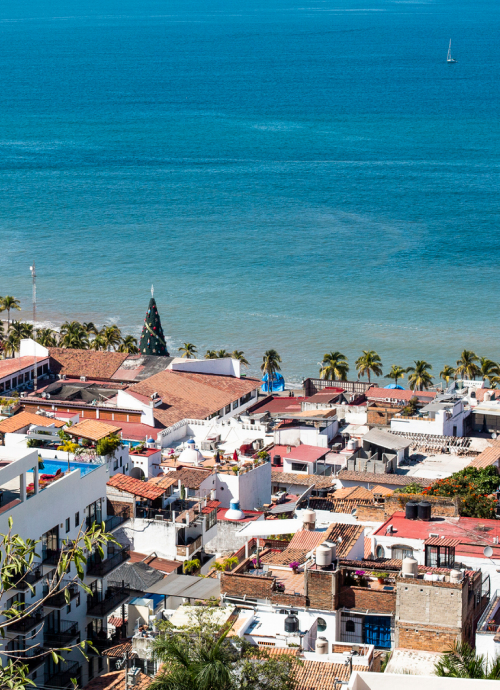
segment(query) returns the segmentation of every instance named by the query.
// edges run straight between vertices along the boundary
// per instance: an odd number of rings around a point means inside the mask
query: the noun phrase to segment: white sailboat
[[[447,56],[447,63],[454,63],[458,62],[456,60],[452,58],[451,51],[451,39],[450,39],[448,51]]]

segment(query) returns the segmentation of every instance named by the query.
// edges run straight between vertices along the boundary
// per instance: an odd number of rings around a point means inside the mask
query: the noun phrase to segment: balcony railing
[[[46,607],[57,608],[62,608],[73,600],[78,596],[79,590],[78,586],[76,582],[70,582],[62,580],[60,587],[60,591],[56,591],[49,597],[45,603]],[[49,593],[50,587],[47,583],[43,588],[43,596],[46,597]]]
[[[41,567],[37,566],[28,572],[17,575],[13,581],[12,587],[19,590],[24,591],[28,589],[29,585],[33,585],[37,582],[42,579],[43,575],[43,571]]]
[[[123,586],[117,587],[111,586],[103,593],[96,593],[91,596],[89,594],[87,601],[87,615],[94,617],[103,617],[109,614],[127,599],[129,595],[128,589]]]
[[[68,663],[62,662],[51,670],[45,673],[45,686],[52,688],[68,688],[73,687],[72,679],[76,679],[78,684],[81,676],[81,665],[77,662]]]
[[[116,553],[113,553],[103,560],[98,552],[95,553],[90,556],[87,562],[87,575],[92,576],[103,577],[119,566],[130,558],[130,551],[127,546]]]
[[[61,549],[52,549],[42,548],[42,563],[45,565],[57,565],[61,554]]]
[[[177,557],[189,557],[193,554],[199,549],[201,548],[202,544],[202,537],[201,535],[197,538],[191,543],[187,545],[177,545]]]
[[[7,658],[15,662],[27,665],[30,673],[43,664],[47,657],[47,653],[42,646],[38,645],[29,649],[19,649],[18,644],[19,640],[17,639],[12,641],[7,645],[6,650],[9,654]]]
[[[97,651],[99,655],[104,651],[123,642],[125,638],[120,638],[108,636],[103,632],[101,637],[98,633],[91,632],[93,633],[87,635],[87,639]],[[85,650],[86,654],[96,654],[88,646]]]
[[[64,646],[72,642],[79,635],[78,623],[73,621],[60,620],[57,624],[44,630],[44,645],[49,647]]]
[[[105,521],[105,526],[106,532],[110,532],[115,529],[129,519],[127,516],[109,516]]]
[[[38,625],[42,623],[44,616],[43,609],[37,609],[33,614],[17,619],[13,619],[11,623],[6,627],[9,632],[17,632],[23,634],[25,634],[31,631]]]

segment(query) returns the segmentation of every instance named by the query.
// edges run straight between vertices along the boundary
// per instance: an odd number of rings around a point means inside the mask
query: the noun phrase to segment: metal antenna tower
[[[31,273],[32,277],[32,293],[33,315],[33,331],[34,351],[34,392],[38,391],[37,390],[37,365],[36,342],[36,274],[35,261],[30,268]]]

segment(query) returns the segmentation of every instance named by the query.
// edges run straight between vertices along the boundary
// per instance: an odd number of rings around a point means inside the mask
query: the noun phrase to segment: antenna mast
[[[38,391],[37,390],[37,365],[36,342],[36,274],[35,261],[30,268],[32,277],[32,286],[33,284],[32,292],[33,314],[33,330],[34,352],[34,392]]]

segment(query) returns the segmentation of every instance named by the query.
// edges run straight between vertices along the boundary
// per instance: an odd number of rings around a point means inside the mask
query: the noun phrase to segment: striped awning
[[[458,546],[461,542],[461,540],[456,538],[438,537],[433,537],[425,540],[424,543],[427,546],[437,546],[454,547]]]

